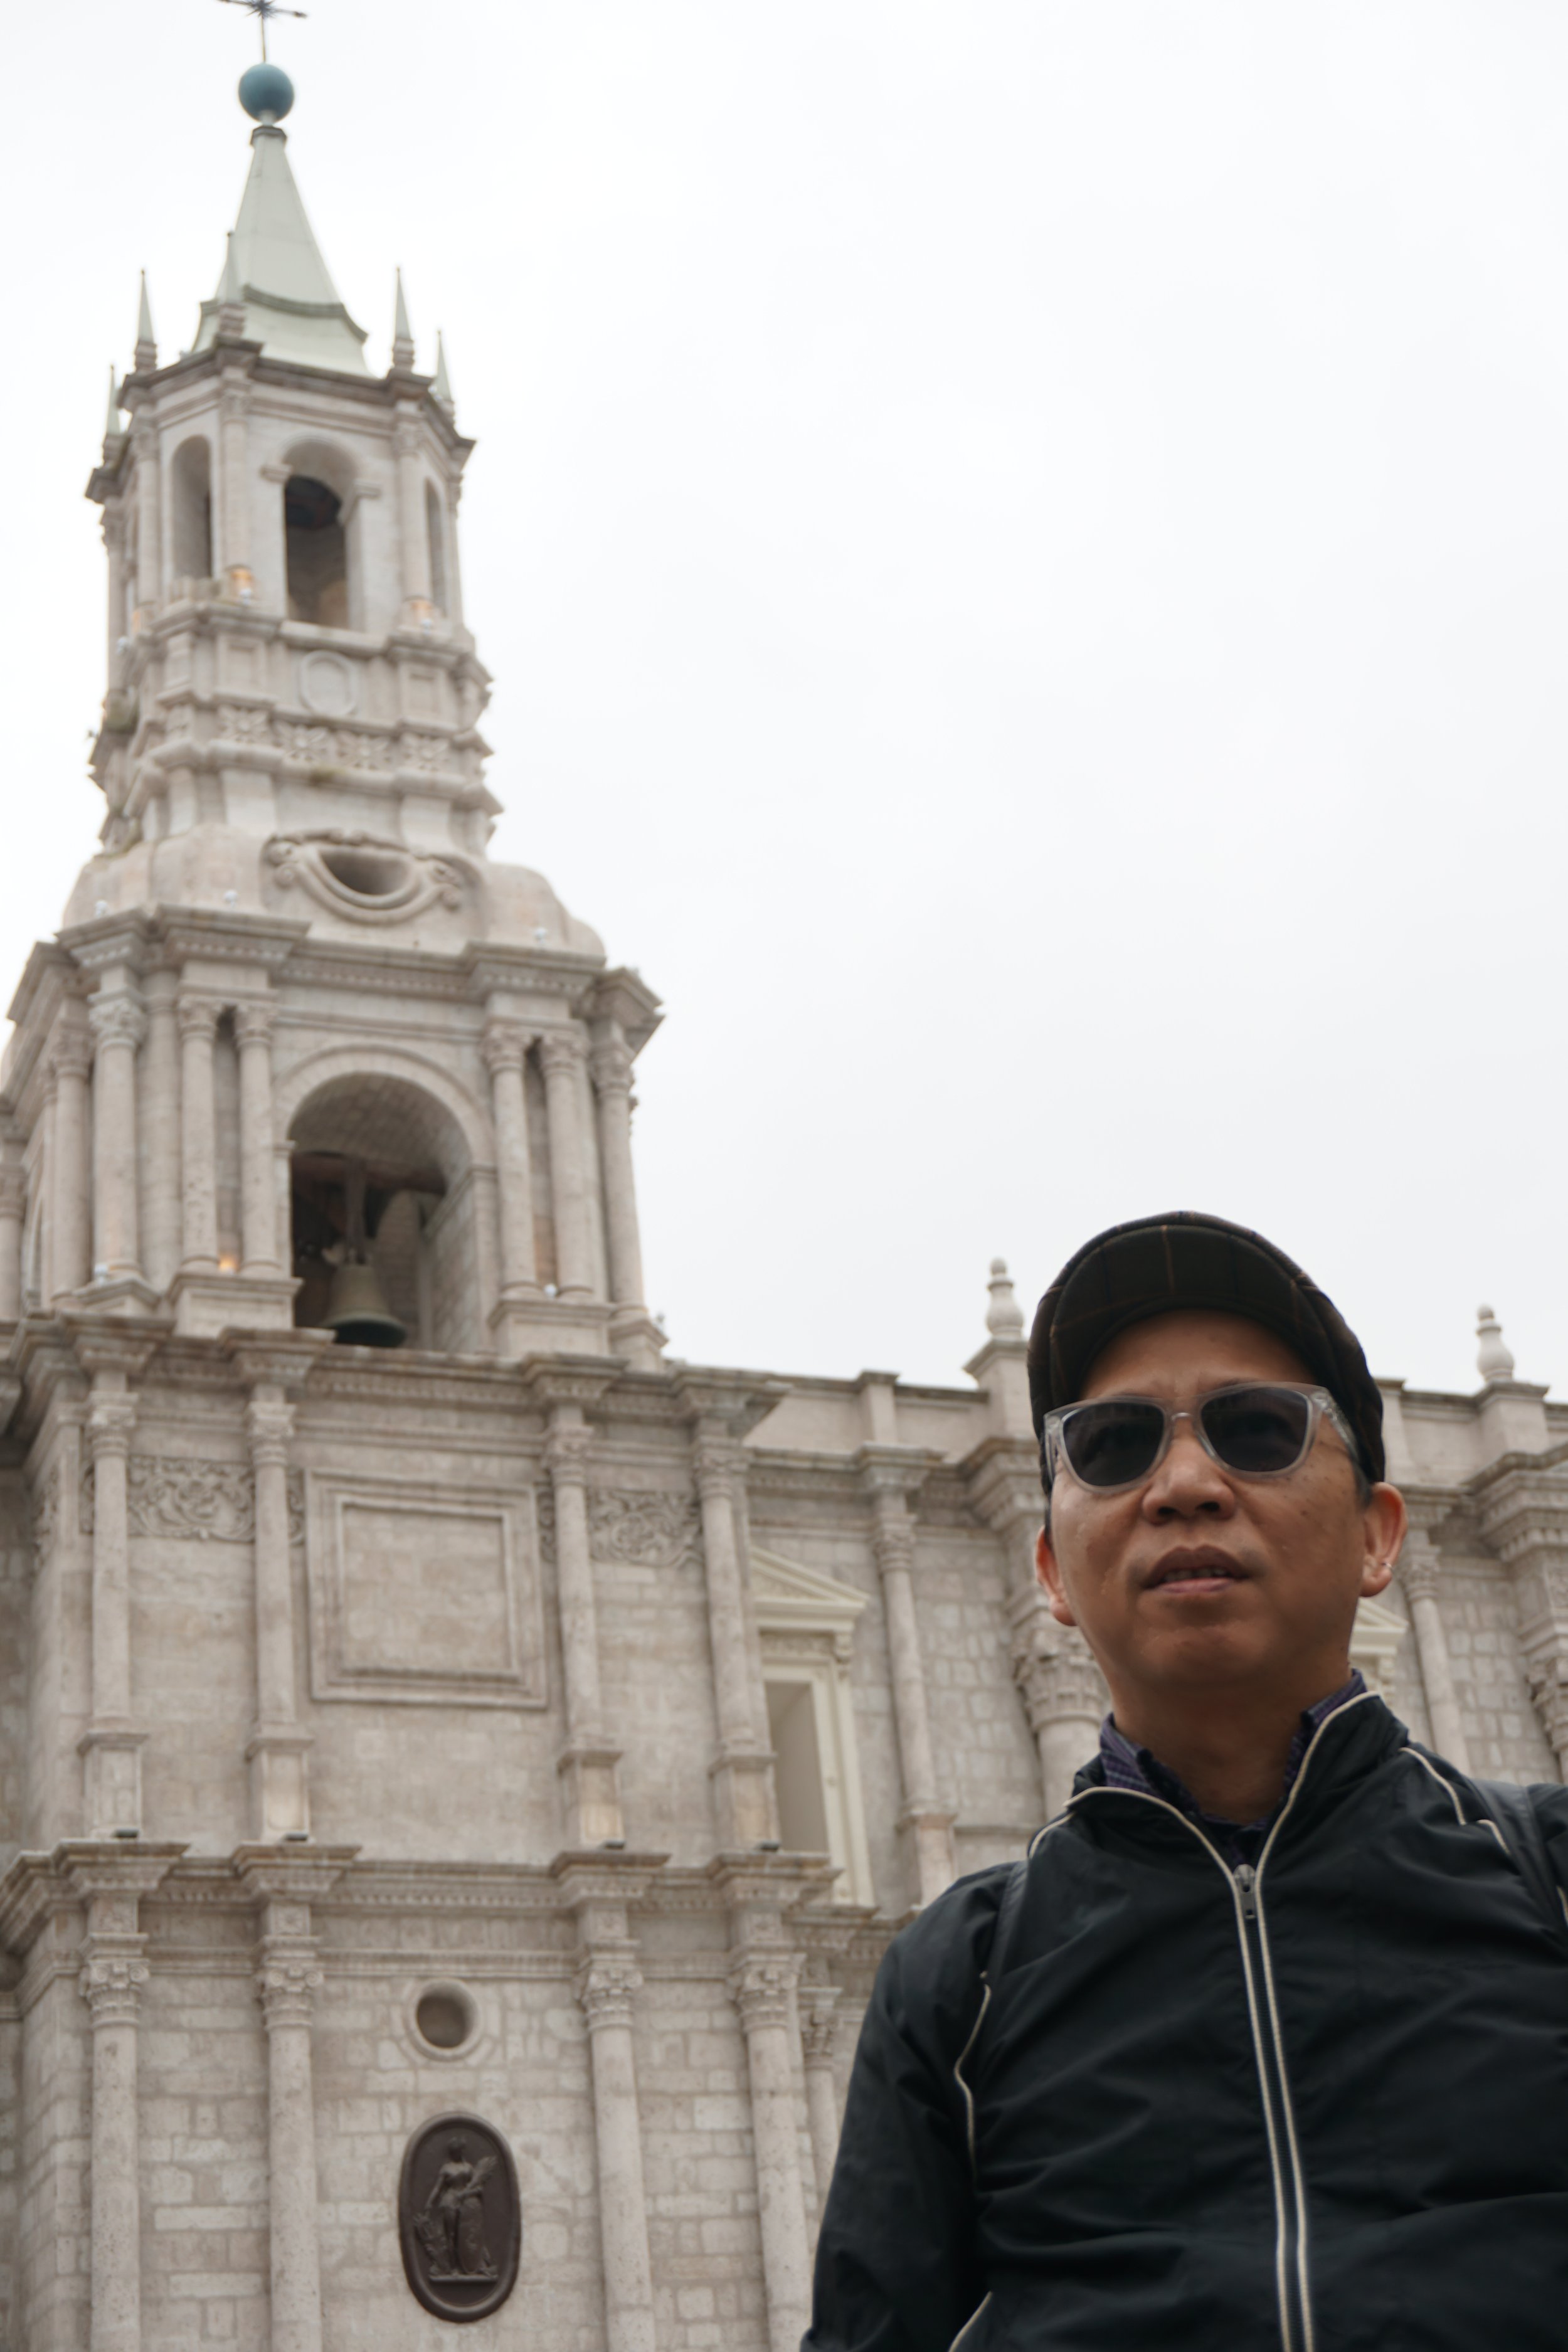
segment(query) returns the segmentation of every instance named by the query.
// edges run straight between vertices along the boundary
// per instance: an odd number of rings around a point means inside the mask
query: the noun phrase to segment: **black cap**
[[[1077,1401],[1094,1359],[1115,1335],[1143,1319],[1179,1308],[1205,1308],[1232,1313],[1258,1323],[1286,1340],[1342,1408],[1356,1437],[1363,1467],[1374,1482],[1385,1477],[1382,1399],[1359,1342],[1331,1300],[1283,1252],[1257,1233],[1200,1213],[1180,1212],[1111,1227],[1088,1243],[1072,1257],[1040,1301],[1030,1334],[1027,1357],[1034,1428],[1038,1438],[1047,1412]]]

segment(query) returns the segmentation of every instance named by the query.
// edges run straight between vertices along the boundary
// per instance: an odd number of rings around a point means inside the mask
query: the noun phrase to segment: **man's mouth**
[[[1235,1560],[1215,1547],[1173,1549],[1157,1561],[1146,1580],[1146,1589],[1169,1591],[1175,1596],[1188,1595],[1198,1596],[1220,1592],[1247,1579],[1247,1572]]]

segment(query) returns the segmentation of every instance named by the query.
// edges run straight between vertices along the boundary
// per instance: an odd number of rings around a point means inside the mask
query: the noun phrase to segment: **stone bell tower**
[[[561,1347],[656,1365],[661,1339],[644,1308],[629,1146],[629,1061],[656,1024],[656,1000],[633,974],[607,971],[599,944],[534,875],[490,864],[485,851],[496,803],[484,782],[486,674],[463,620],[457,515],[467,456],[444,366],[419,374],[399,279],[390,369],[374,376],[315,243],[287,158],[287,78],[265,65],[245,78],[253,158],[217,294],[203,304],[193,348],[160,367],[144,288],[133,371],[118,388],[89,495],[102,506],[109,562],[109,687],[92,767],[109,804],[102,850],[78,884],[58,943],[34,957],[15,1008],[15,1143],[47,1171],[27,1233],[22,1286],[30,1304],[70,1298],[95,1313],[171,1315],[180,1336],[323,1324],[336,1264],[374,1263],[384,1337],[503,1359]]]

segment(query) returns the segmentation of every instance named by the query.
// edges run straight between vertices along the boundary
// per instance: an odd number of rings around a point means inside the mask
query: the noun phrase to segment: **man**
[[[892,1943],[863,2026],[817,2257],[815,2352],[1563,2352],[1568,2326],[1568,1790],[1485,1787],[1425,1753],[1350,1667],[1356,1601],[1387,1587],[1405,1527],[1403,1499],[1384,1480],[1380,1396],[1355,1339],[1328,1299],[1270,1243],[1215,1218],[1180,1215],[1115,1228],[1081,1249],[1042,1300],[1029,1344],[1031,1390],[1047,1506],[1037,1565],[1054,1617],[1082,1630],[1110,1689],[1100,1753],[1023,1861],[961,1881]]]

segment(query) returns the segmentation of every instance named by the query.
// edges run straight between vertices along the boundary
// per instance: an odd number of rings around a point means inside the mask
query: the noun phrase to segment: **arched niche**
[[[331,1310],[335,1277],[346,1262],[372,1267],[390,1323],[402,1326],[403,1344],[450,1352],[474,1352],[484,1345],[473,1176],[476,1157],[468,1124],[434,1086],[418,1077],[341,1066],[320,1071],[287,1113],[289,1144],[292,1270],[300,1286],[295,1300],[295,1323],[320,1328]],[[389,1329],[381,1344],[400,1344]]]
[[[288,618],[328,628],[347,629],[357,625],[358,588],[352,527],[355,475],[346,454],[326,442],[308,440],[294,444],[285,454],[286,477],[281,487],[284,546],[285,608]]]
[[[212,471],[210,445],[205,436],[195,435],[184,441],[174,452],[170,476],[172,572],[175,582],[209,583],[213,574]]]
[[[425,501],[431,598],[438,612],[446,615],[450,611],[447,549],[447,520],[442,498],[435,484],[427,480],[425,491]]]

